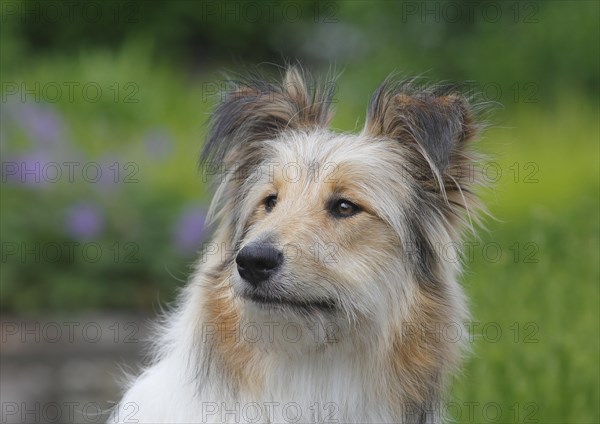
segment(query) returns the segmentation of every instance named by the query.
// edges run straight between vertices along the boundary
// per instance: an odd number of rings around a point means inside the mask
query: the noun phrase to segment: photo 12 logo
[[[90,423],[105,423],[110,409],[110,405],[92,401],[87,402],[73,401],[49,402],[29,402],[3,401],[1,404],[1,423],[79,423],[83,424]],[[140,409],[136,405],[128,407],[128,417],[131,423],[135,422],[135,414]]]
[[[102,84],[92,81],[66,81],[58,82],[54,81],[44,82],[36,81],[24,82],[11,81],[2,83],[1,103],[5,103],[10,99],[16,99],[22,103],[56,103],[61,101],[71,103],[77,102],[96,103],[104,99],[116,103],[140,103],[139,95],[140,89],[138,84],[132,81],[122,82],[113,82],[109,84]]]
[[[118,344],[124,343],[129,344],[139,342],[140,327],[138,323],[131,321],[97,320],[54,320],[36,321],[8,320],[4,319],[0,324],[1,334],[1,342],[6,345],[13,346],[20,344],[87,344],[91,343]]]
[[[0,245],[1,259],[2,264],[9,262],[25,264],[56,263],[98,263],[102,260],[118,263],[139,263],[139,259],[140,245],[134,242],[110,242],[106,244],[98,242],[77,242],[73,241],[55,242],[22,242],[2,241]]]
[[[11,182],[16,182],[34,184],[78,183],[123,183],[127,184],[139,182],[138,176],[140,169],[138,163],[131,161],[123,163],[115,162],[104,163],[93,161],[86,162],[76,161],[62,161],[16,160],[16,161],[2,161],[2,183]]]
[[[477,22],[496,23],[503,21],[507,21],[518,24],[536,24],[540,22],[539,17],[540,5],[535,1],[488,1],[484,2],[472,1],[402,1],[400,12],[400,21],[404,23],[415,21],[421,23],[456,23],[460,22],[473,23]]]
[[[115,24],[122,23],[133,24],[139,22],[140,12],[140,3],[133,1],[83,1],[60,0],[27,1],[5,0],[0,3],[1,17],[2,24],[17,22],[21,24],[69,23],[82,22],[93,24],[103,22]]]
[[[338,23],[339,3],[332,1],[320,1],[316,2],[294,1],[285,2],[269,1],[218,1],[211,0],[198,3],[203,21],[217,21],[223,23],[296,23],[302,21],[312,21],[316,23]]]

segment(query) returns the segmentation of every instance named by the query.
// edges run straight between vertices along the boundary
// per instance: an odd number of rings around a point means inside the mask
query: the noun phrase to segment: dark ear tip
[[[459,141],[465,141],[475,136],[474,118],[470,102],[463,94],[457,92],[441,95],[426,92],[424,93],[417,93],[412,95],[403,93],[398,93],[395,98],[396,103],[400,108],[411,109],[415,112],[426,113],[434,113],[443,116],[451,122],[462,127],[462,134],[459,134]]]
[[[439,108],[441,113],[446,116],[451,120],[460,125],[462,129],[458,136],[460,142],[469,140],[476,136],[476,128],[474,124],[474,118],[471,105],[467,97],[460,93],[453,92],[449,94],[437,97],[436,96],[435,102]]]
[[[459,119],[462,126],[462,141],[470,140],[476,136],[477,130],[476,126],[474,123],[475,120],[473,114],[472,108],[470,103],[466,97],[462,95],[458,94],[450,94],[452,104],[455,109],[459,115]]]
[[[274,79],[258,72],[252,72],[235,80],[230,80],[226,90],[222,94],[219,102],[210,118],[207,139],[199,163],[208,161],[229,162],[231,157],[241,160],[249,155],[257,145],[256,142],[273,138],[284,130],[298,130],[316,127],[327,127],[332,116],[331,107],[331,92],[321,87],[315,79],[299,65],[289,66],[280,79]]]

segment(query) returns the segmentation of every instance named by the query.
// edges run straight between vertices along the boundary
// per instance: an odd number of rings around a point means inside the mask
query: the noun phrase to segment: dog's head
[[[472,190],[475,175],[469,171],[472,158],[468,147],[477,130],[467,98],[446,87],[419,88],[414,83],[386,81],[374,94],[369,104],[365,126],[359,135],[329,131],[334,83],[318,86],[299,69],[290,68],[280,84],[259,79],[237,83],[224,97],[213,115],[211,129],[203,156],[204,169],[217,176],[218,187],[211,209],[220,224],[217,237],[226,242],[229,254],[220,264],[239,314],[249,320],[291,320],[308,325],[318,322],[333,322],[346,329],[359,325],[382,329],[397,325],[423,308],[435,308],[430,302],[424,307],[423,299],[438,299],[442,307],[454,302],[457,261],[449,261],[439,253],[456,248],[467,215],[478,206]]]

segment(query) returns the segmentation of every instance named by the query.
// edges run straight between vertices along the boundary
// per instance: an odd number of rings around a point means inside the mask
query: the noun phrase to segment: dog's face
[[[234,249],[231,259],[224,269],[240,316],[247,321],[293,322],[308,327],[317,323],[335,323],[335,330],[347,331],[357,325],[381,329],[395,325],[417,307],[419,290],[444,292],[444,273],[452,271],[437,260],[435,243],[449,243],[460,226],[460,210],[471,200],[468,181],[460,169],[468,158],[462,147],[473,131],[465,101],[454,94],[437,95],[433,92],[407,94],[398,87],[379,90],[372,99],[365,128],[360,135],[338,134],[325,128],[330,118],[328,94],[310,93],[300,73],[292,69],[281,86],[251,84],[238,87],[216,112],[207,148],[208,155],[225,169],[214,205]]]
[[[365,137],[338,135],[322,130],[305,133],[287,133],[285,137],[263,142],[264,160],[244,183],[245,193],[239,205],[243,229],[231,279],[233,291],[246,301],[244,307],[247,313],[289,314],[328,320],[371,315],[384,311],[390,298],[397,298],[400,291],[410,289],[399,276],[405,275],[400,259],[402,255],[401,238],[390,220],[403,214],[402,207],[409,208],[411,201],[409,184],[401,181],[402,156],[400,148],[384,141],[378,143]],[[394,204],[385,204],[385,199],[394,198]]]

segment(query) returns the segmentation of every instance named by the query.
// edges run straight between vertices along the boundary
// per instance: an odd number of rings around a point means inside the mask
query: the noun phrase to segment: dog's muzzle
[[[240,275],[244,280],[256,288],[269,279],[280,267],[283,262],[283,252],[271,244],[267,243],[251,243],[240,250],[236,258],[237,268]]]

